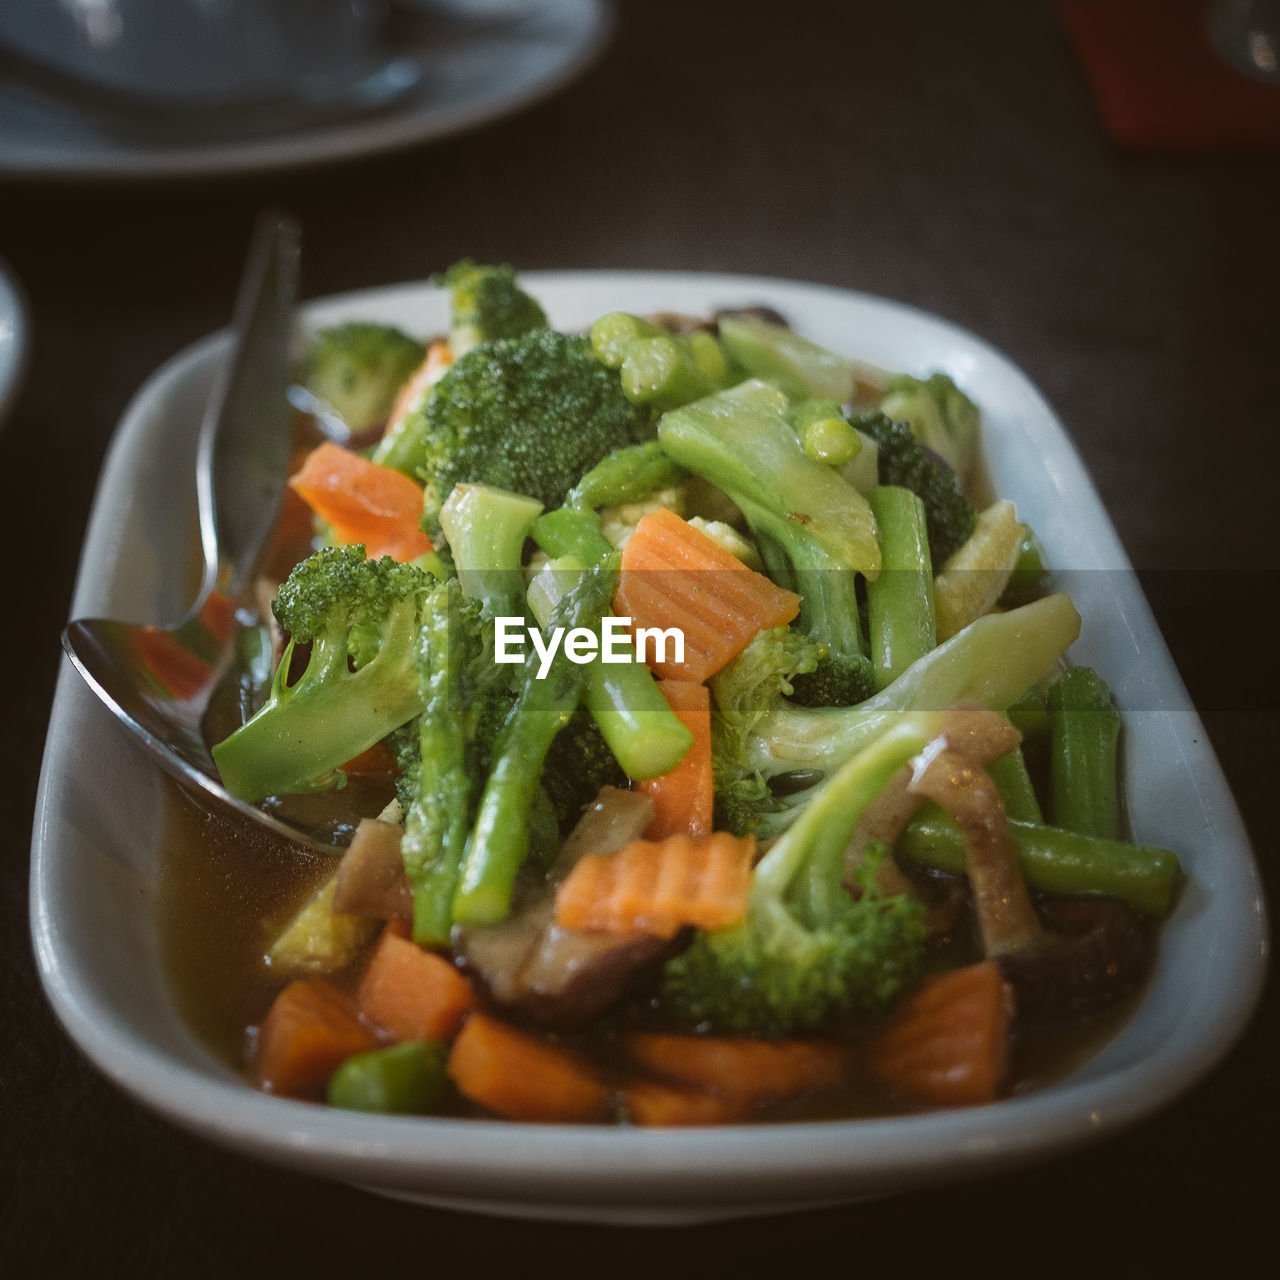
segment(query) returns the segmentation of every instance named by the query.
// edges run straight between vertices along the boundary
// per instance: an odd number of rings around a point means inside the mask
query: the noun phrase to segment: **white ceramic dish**
[[[167,781],[140,755],[66,665],[59,683],[44,764],[34,839],[32,922],[40,972],[56,1012],[81,1048],[119,1085],[178,1124],[249,1155],[434,1205],[597,1221],[682,1222],[890,1193],[1035,1161],[1110,1132],[1170,1102],[1226,1052],[1256,1000],[1266,957],[1264,910],[1256,870],[1236,809],[1108,520],[1060,424],[1027,379],[994,349],[948,323],[894,303],[814,285],[735,277],[616,273],[530,274],[526,282],[561,326],[580,326],[608,309],[705,311],[719,306],[768,301],[816,340],[886,367],[947,370],[982,404],[991,479],[1039,531],[1054,564],[1082,570],[1070,583],[1085,623],[1075,654],[1108,674],[1127,713],[1126,782],[1138,838],[1178,849],[1191,878],[1174,916],[1164,927],[1158,968],[1136,1014],[1098,1056],[1056,1085],[988,1107],[901,1118],[684,1131],[655,1131],[359,1116],[261,1095],[216,1061],[177,1018],[158,959],[154,908],[160,808]],[[172,359],[141,390],[121,424],[104,472],[86,541],[73,610],[157,621],[179,616],[195,586],[183,572],[194,540],[191,433],[225,338],[219,334]],[[407,285],[318,302],[305,310],[313,326],[353,317],[380,318],[424,334],[445,326],[444,299],[427,285]]]
[[[0,175],[28,178],[170,178],[278,170],[386,152],[460,132],[525,106],[559,88],[588,65],[602,48],[612,19],[606,0],[520,0],[521,21],[499,31],[477,27],[475,35],[453,39],[446,47],[426,43],[403,51],[423,66],[426,87],[386,113],[296,131],[214,141],[194,139],[157,142],[130,139],[97,128],[91,120],[0,82]],[[487,0],[448,0],[446,7],[464,15],[511,11],[515,5]]]
[[[16,395],[26,356],[26,332],[25,311],[19,287],[0,260],[0,423],[2,423]]]

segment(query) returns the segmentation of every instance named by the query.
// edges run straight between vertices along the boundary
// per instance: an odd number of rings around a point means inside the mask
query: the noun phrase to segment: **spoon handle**
[[[297,290],[300,233],[296,223],[277,212],[259,216],[234,310],[232,355],[221,366],[201,427],[197,464],[197,483],[205,567],[201,598],[215,588],[235,599],[249,580],[276,520],[283,495],[291,447],[289,406],[286,397],[292,353],[293,319]]]

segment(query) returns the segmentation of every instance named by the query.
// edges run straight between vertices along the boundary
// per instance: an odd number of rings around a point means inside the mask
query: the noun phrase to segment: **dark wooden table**
[[[140,185],[0,183],[0,247],[29,297],[33,351],[24,390],[0,436],[5,593],[3,734],[0,1082],[0,1269],[15,1276],[115,1273],[139,1276],[345,1273],[491,1275],[515,1266],[626,1275],[714,1265],[721,1274],[898,1263],[910,1275],[938,1265],[1135,1276],[1180,1275],[1202,1253],[1225,1266],[1271,1235],[1279,1089],[1272,995],[1221,1067],[1165,1113],[1089,1150],[1024,1173],[857,1206],[669,1232],[527,1224],[416,1209],[257,1165],[194,1140],[125,1100],[85,1063],[50,1016],[34,973],[27,928],[27,855],[39,761],[80,538],[104,449],[127,398],[161,360],[226,320],[253,213],[268,200],[292,209],[304,224],[307,295],[422,277],[464,255],[534,267],[626,267],[738,271],[819,280],[904,300],[973,329],[1019,362],[1070,426],[1133,560],[1147,575],[1155,609],[1237,794],[1276,899],[1272,828],[1277,750],[1276,645],[1263,613],[1280,588],[1275,559],[1280,167],[1277,157],[1145,158],[1111,150],[1051,6],[990,0],[873,7],[633,0],[601,62],[557,97],[471,134],[385,158],[264,178]]]

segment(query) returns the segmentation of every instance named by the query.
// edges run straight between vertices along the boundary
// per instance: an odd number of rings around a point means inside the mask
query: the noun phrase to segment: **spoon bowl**
[[[290,416],[286,397],[298,267],[298,229],[289,219],[269,213],[257,225],[236,303],[234,349],[213,389],[201,427],[197,458],[197,490],[204,569],[198,598],[184,617],[172,626],[144,625],[103,618],[74,618],[63,632],[63,645],[77,671],[121,722],[146,744],[166,771],[227,807],[293,841],[327,851],[337,851],[324,834],[296,827],[231,795],[219,782],[204,734],[204,720],[214,697],[228,691],[250,701],[271,677],[272,652],[268,627],[249,590],[281,502],[290,454]]]

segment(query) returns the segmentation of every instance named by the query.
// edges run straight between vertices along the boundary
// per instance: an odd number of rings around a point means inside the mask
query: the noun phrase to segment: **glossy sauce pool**
[[[269,945],[302,904],[336,866],[332,858],[281,842],[269,833],[227,821],[205,809],[176,788],[171,788],[160,896],[161,946],[173,996],[181,1016],[220,1061],[244,1072],[249,1029],[260,1021],[287,977],[271,970],[264,957]],[[1068,1027],[1021,1030],[1013,1046],[1010,1092],[1023,1093],[1062,1077],[1099,1051],[1129,1015],[1135,996],[1100,1017]],[[839,1094],[827,1094],[820,1100],[805,1099],[761,1117],[773,1121],[901,1114],[920,1109],[861,1079]],[[590,1048],[590,1037],[572,1037],[576,1047]],[[463,1104],[450,1107],[450,1114],[471,1114]],[[608,1049],[597,1046],[596,1053],[608,1067]],[[359,960],[347,977],[352,982],[359,971]]]

